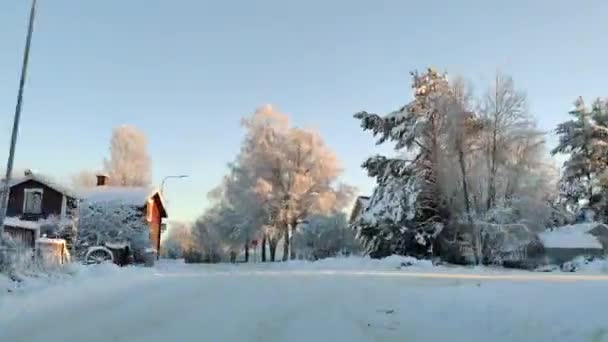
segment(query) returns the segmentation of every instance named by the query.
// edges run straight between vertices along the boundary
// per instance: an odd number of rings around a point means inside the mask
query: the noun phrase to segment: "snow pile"
[[[1,273],[0,274],[0,298],[3,294],[3,293],[9,290],[13,284],[13,281],[8,278],[5,274]]]
[[[569,272],[599,273],[608,273],[608,260],[604,259],[595,258],[591,258],[580,256],[569,262],[564,263],[561,268],[562,271]]]
[[[601,244],[597,239],[597,238],[586,232],[589,230],[598,225],[593,226],[590,224],[579,224],[581,225],[564,226],[550,231],[550,230],[540,233],[539,237],[546,248],[573,248],[596,249],[601,249],[603,248]]]
[[[41,237],[36,240],[37,243],[46,244],[66,245],[66,241],[63,239],[49,238],[45,237]]]
[[[12,280],[4,274],[0,274],[0,322],[3,318],[2,309],[4,300],[8,303],[15,302],[12,306],[22,310],[27,310],[29,305],[39,305],[34,303],[20,302],[20,296],[36,293],[45,298],[46,306],[59,305],[56,307],[61,307],[61,301],[78,289],[87,289],[93,284],[107,282],[108,288],[120,288],[129,286],[129,284],[138,279],[148,279],[153,276],[153,272],[150,268],[134,267],[120,267],[111,263],[87,266],[79,264],[70,264],[65,267],[55,269],[51,272],[39,271],[19,275],[17,280]],[[53,294],[57,298],[46,297],[42,294],[54,288],[63,288],[61,295]],[[10,314],[16,314],[20,310],[16,310]]]
[[[579,264],[577,270],[588,273],[608,273],[608,261],[605,259],[594,259],[590,261],[584,261]]]
[[[373,259],[369,257],[342,257],[330,258],[314,261],[309,261],[293,260],[286,263],[281,263],[271,264],[273,268],[289,270],[373,270],[381,271],[392,270],[397,270],[405,268],[410,269],[429,269],[434,267],[430,260],[420,260],[413,257],[393,255],[388,257],[380,259]]]
[[[70,268],[55,268],[51,271],[46,271],[32,267],[27,269],[14,272],[10,277],[5,274],[0,274],[0,299],[7,293],[17,292],[17,293],[34,291],[45,288],[63,281],[67,278],[69,278],[70,272]]]

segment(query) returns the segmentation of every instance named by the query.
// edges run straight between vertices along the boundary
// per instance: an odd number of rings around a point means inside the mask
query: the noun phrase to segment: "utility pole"
[[[21,111],[23,99],[23,95],[29,59],[31,40],[33,32],[37,1],[38,0],[32,0],[29,18],[29,23],[23,59],[17,100],[11,137],[9,154],[7,164],[5,177],[1,195],[1,203],[2,207],[0,211],[0,237],[4,232],[4,220],[6,213],[9,198],[8,194],[10,187],[9,187],[12,174],[13,165],[18,133]]]

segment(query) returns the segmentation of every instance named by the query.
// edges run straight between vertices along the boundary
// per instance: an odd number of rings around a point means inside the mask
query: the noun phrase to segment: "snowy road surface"
[[[177,265],[150,270],[138,268],[92,272],[40,289],[0,296],[0,341],[30,342],[197,341],[227,342],[236,341],[349,341],[592,341],[608,341],[608,277],[514,273],[463,273],[441,269],[419,270],[333,269],[320,267],[284,267],[272,265],[227,266]]]

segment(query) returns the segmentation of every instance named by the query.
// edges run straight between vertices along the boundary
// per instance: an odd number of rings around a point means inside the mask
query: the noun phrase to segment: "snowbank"
[[[580,272],[593,274],[596,273],[608,273],[608,260],[604,259],[595,258],[591,259],[586,257],[578,257],[573,260],[562,265],[561,270],[567,272]]]
[[[329,258],[316,261],[305,261],[295,260],[284,263],[273,264],[276,268],[304,270],[377,270],[381,271],[386,270],[397,270],[406,267],[429,269],[433,267],[431,260],[421,260],[411,257],[393,255],[382,259],[374,259],[367,257],[345,257]]]
[[[585,261],[579,264],[577,270],[582,272],[591,273],[608,273],[608,261],[604,259],[596,259],[589,261]]]
[[[43,290],[22,295],[0,297],[0,341],[46,342],[51,341],[74,342],[142,341],[153,342],[180,341],[258,341],[278,342],[343,341],[356,342],[379,341],[533,341],[537,342],[568,341],[607,341],[605,312],[608,300],[605,294],[608,277],[580,277],[574,282],[574,275],[533,275],[534,279],[466,277],[421,277],[403,270],[387,272],[339,272],[328,276],[326,272],[311,270],[297,277],[293,272],[308,267],[344,268],[351,267],[390,267],[410,258],[390,257],[383,260],[360,258],[328,259],[317,263],[295,262],[270,264],[212,265],[185,265],[178,260],[158,263],[164,267],[185,268],[169,273],[157,271],[159,276],[149,276],[145,268],[118,268],[112,265],[89,267],[76,267],[76,272],[69,282]],[[284,266],[285,272],[248,272],[248,268],[269,269]],[[229,268],[235,271],[211,274],[215,267]],[[440,273],[448,267],[434,266],[428,272]],[[429,262],[421,262],[415,267],[425,267]]]
[[[25,277],[19,282],[11,281],[0,275],[0,322],[5,322],[17,316],[28,316],[33,313],[42,314],[48,317],[53,317],[60,310],[65,307],[65,303],[78,298],[94,297],[102,304],[104,300],[104,293],[110,294],[115,292],[137,287],[140,283],[149,282],[154,276],[154,272],[150,268],[134,267],[119,267],[113,264],[105,264],[86,266],[78,264],[73,264],[56,273],[42,273]]]
[[[14,281],[4,274],[0,274],[0,299],[8,292],[20,294],[44,290],[55,285],[61,285],[66,287],[75,286],[80,283],[88,281],[98,281],[103,278],[119,278],[124,277],[128,278],[135,275],[139,276],[143,274],[152,274],[152,270],[139,267],[120,267],[114,264],[108,263],[104,264],[87,266],[79,264],[71,264],[64,267],[57,268],[52,271],[30,271],[23,273],[17,275],[18,281]],[[121,276],[116,276],[119,271]]]
[[[314,261],[295,260],[286,262],[248,263],[231,264],[227,263],[211,264],[186,264],[183,259],[160,259],[154,266],[155,271],[172,273],[185,271],[189,272],[195,269],[203,269],[209,274],[243,273],[250,272],[254,273],[269,271],[275,273],[296,274],[300,272],[317,271],[333,273],[349,273],[349,271],[376,272],[384,273],[389,272],[406,272],[448,274],[480,274],[490,275],[513,274],[529,274],[533,272],[561,272],[559,266],[551,265],[540,267],[533,271],[518,269],[505,268],[497,266],[463,266],[443,263],[435,265],[429,260],[422,260],[411,257],[394,255],[381,259],[374,259],[367,257],[355,256],[330,258]],[[585,261],[581,260],[575,272],[584,273],[608,273],[608,261],[601,260]]]
[[[573,248],[596,249],[602,249],[602,245],[597,239],[597,238],[590,234],[585,229],[588,227],[577,227],[571,230],[568,225],[564,227],[561,227],[552,231],[546,231],[539,234],[539,237],[546,248]]]
[[[7,292],[11,287],[13,284],[13,282],[5,275],[1,273],[0,274],[0,296],[4,295],[3,294],[3,292]]]

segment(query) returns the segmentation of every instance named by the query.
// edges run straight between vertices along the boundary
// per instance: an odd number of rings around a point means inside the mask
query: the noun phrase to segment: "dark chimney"
[[[97,186],[106,186],[108,182],[109,177],[107,175],[99,174],[95,177],[97,177]]]

